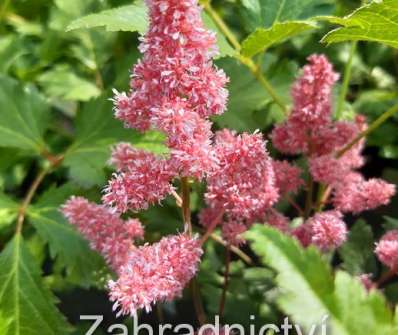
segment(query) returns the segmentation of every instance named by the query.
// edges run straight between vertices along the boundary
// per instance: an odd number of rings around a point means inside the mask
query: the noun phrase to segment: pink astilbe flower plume
[[[311,243],[317,246],[324,251],[334,250],[340,246],[346,241],[347,235],[347,229],[346,225],[342,219],[342,214],[337,211],[327,211],[315,214],[312,218],[308,219],[305,224],[310,226],[312,235],[311,239]]]
[[[358,173],[350,173],[341,179],[340,183],[337,184],[334,192],[333,201],[335,208],[343,212],[359,213],[366,210],[370,210],[389,203],[391,198],[396,193],[396,186],[392,184],[388,183],[383,180],[374,178],[367,181]]]
[[[338,80],[338,76],[333,70],[333,68],[324,55],[313,55],[308,58],[309,64],[304,67],[302,76],[296,81],[292,89],[293,103],[293,109],[287,121],[274,129],[271,135],[274,146],[280,151],[289,154],[307,153],[313,149],[308,146],[313,142],[313,131],[331,122],[331,94],[333,85]]]
[[[315,245],[324,252],[336,249],[346,241],[348,231],[346,225],[342,219],[342,214],[334,210],[322,212],[317,213],[312,217],[310,218],[304,223],[292,231],[292,235],[297,238],[304,247],[308,247],[310,245]]]
[[[151,310],[151,306],[157,302],[169,301],[181,295],[183,289],[196,273],[202,252],[199,240],[183,234],[181,235],[169,236],[162,238],[159,242],[152,245],[147,244],[131,251],[125,264],[121,269],[119,273],[119,277],[117,281],[110,281],[109,285],[110,291],[110,297],[114,304],[114,308],[119,310],[119,314],[128,314],[135,315],[136,311],[140,309]]]
[[[201,9],[196,0],[148,0],[150,23],[149,30],[143,39],[139,49],[144,53],[143,59],[135,66],[132,77],[130,94],[116,93],[115,100],[116,117],[124,121],[127,126],[146,131],[152,127],[163,131],[167,136],[167,144],[171,150],[171,161],[175,169],[181,176],[201,179],[214,168],[215,163],[211,148],[211,123],[206,119],[210,116],[223,113],[226,107],[228,92],[224,87],[228,81],[224,72],[214,67],[211,59],[217,52],[215,34],[205,29],[201,17]]]
[[[398,272],[398,230],[391,230],[384,235],[376,245],[375,252],[379,260],[385,265],[393,271]]]
[[[103,198],[104,203],[113,207],[118,211],[125,212],[128,210],[137,211],[148,208],[149,205],[157,203],[166,197],[172,190],[171,182],[175,174],[170,167],[168,162],[165,158],[159,157],[152,153],[139,149],[137,149],[127,144],[123,143],[115,148],[112,157],[111,162],[119,167],[120,171],[109,181],[108,185],[105,189],[105,194]]]
[[[237,136],[234,132],[228,130],[224,130],[217,133],[215,144],[215,150],[217,159],[219,163],[218,169],[207,178],[208,188],[205,197],[210,206],[224,208],[225,212],[232,218],[252,221],[251,220],[261,218],[264,214],[266,209],[270,208],[278,199],[278,191],[275,185],[275,176],[271,160],[266,150],[264,141],[261,134],[256,134],[250,135],[246,133]]]
[[[289,219],[281,213],[276,210],[272,208],[268,210],[267,209],[265,216],[265,223],[283,232],[288,232],[289,230]]]
[[[119,272],[121,266],[126,262],[128,254],[134,247],[133,244],[134,239],[142,239],[144,234],[143,228],[139,220],[135,219],[131,219],[124,221],[107,207],[90,202],[86,199],[81,197],[72,197],[62,206],[62,212],[71,224],[75,226],[79,231],[90,243],[91,248],[102,254],[108,263],[115,272]]]

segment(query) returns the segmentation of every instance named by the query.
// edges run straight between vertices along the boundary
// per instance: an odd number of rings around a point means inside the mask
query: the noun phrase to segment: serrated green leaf
[[[82,286],[90,286],[98,277],[98,273],[102,271],[105,266],[103,260],[98,254],[91,250],[87,241],[68,223],[60,212],[60,207],[71,195],[75,193],[75,189],[70,185],[67,184],[59,188],[51,188],[39,198],[38,202],[28,208],[27,214],[33,226],[34,226],[41,238],[49,244],[50,252],[52,258],[59,257],[62,263],[66,268],[67,272],[67,278],[71,281]]]
[[[41,153],[46,147],[42,136],[47,125],[47,120],[49,113],[49,109],[47,104],[42,96],[37,91],[34,87],[30,86],[25,87],[15,80],[5,76],[0,76],[0,146],[5,147],[11,147],[30,150],[36,153]]]
[[[103,11],[95,14],[91,14],[75,20],[68,25],[66,29],[68,31],[84,28],[103,27],[108,31],[112,32],[117,31],[128,31],[132,32],[136,31],[142,34],[146,32],[147,28],[147,9],[145,5],[142,1],[137,1],[132,5],[128,5]]]
[[[395,0],[385,0],[381,1],[374,1],[368,5],[365,5],[356,10],[348,16],[341,19],[327,17],[326,19],[334,23],[342,25],[343,27],[335,29],[324,36],[322,41],[328,43],[333,43],[347,41],[369,41],[382,43],[395,48],[398,48],[398,2]]]
[[[242,54],[249,57],[256,55],[256,54],[282,42],[303,32],[311,30],[316,28],[316,26],[313,22],[307,21],[290,21],[281,23],[278,22],[274,23],[269,29],[259,28],[247,37],[242,43]]]
[[[253,22],[260,22],[261,24],[256,26],[253,28],[262,27],[270,27],[276,22],[282,22],[294,20],[304,20],[312,17],[318,15],[331,13],[335,5],[335,1],[331,0],[247,0],[242,2],[243,7]],[[249,26],[253,27],[250,23]]]
[[[41,281],[40,270],[25,245],[21,235],[17,234],[0,255],[0,310],[6,320],[8,320],[8,324],[5,331],[0,334],[5,335],[44,335],[67,334],[69,328],[64,318],[59,312],[55,306],[56,299]]]
[[[79,76],[74,73],[71,68],[66,65],[58,65],[58,66],[40,75],[38,78],[39,83],[43,86],[46,93],[49,97],[61,98],[65,100],[80,101],[87,101],[100,95],[101,91],[92,83],[90,81]]]
[[[112,108],[112,104],[106,96],[102,96],[97,99],[89,102],[85,106],[78,114],[76,120],[76,138],[71,147],[67,150],[63,164],[70,169],[69,171],[71,178],[82,186],[87,187],[94,185],[103,185],[105,182],[105,176],[104,169],[110,156],[110,147],[120,141],[125,141],[142,148],[156,152],[165,152],[164,137],[160,133],[154,132],[149,132],[143,135],[133,130],[124,128],[122,123],[114,118]]]
[[[246,236],[253,242],[252,246],[255,252],[260,255],[265,263],[277,271],[276,282],[281,291],[278,301],[279,305],[286,314],[290,315],[299,323],[309,328],[314,324],[319,324],[325,316],[329,317],[328,322],[332,335],[362,335],[364,330],[369,333],[374,334],[393,335],[396,331],[393,322],[393,316],[387,305],[383,296],[376,290],[367,293],[360,281],[344,272],[339,271],[334,279],[331,269],[322,257],[318,250],[312,247],[304,250],[294,238],[288,236],[269,227],[257,225]]]
[[[349,232],[349,237],[347,242],[339,248],[339,253],[343,261],[343,268],[350,273],[354,275],[359,275],[365,273],[370,273],[374,271],[375,267],[375,262],[373,253],[374,245],[373,233],[371,228],[365,221],[359,220],[354,225]]]

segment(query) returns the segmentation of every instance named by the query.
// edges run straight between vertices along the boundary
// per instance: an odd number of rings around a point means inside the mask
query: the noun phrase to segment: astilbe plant
[[[224,86],[229,82],[224,72],[213,65],[212,59],[217,53],[215,34],[205,29],[201,20],[201,10],[196,0],[147,0],[151,24],[139,47],[144,56],[134,68],[128,93],[114,93],[115,114],[126,126],[142,132],[152,129],[164,132],[169,153],[157,155],[134,147],[127,143],[121,143],[114,147],[110,162],[118,169],[104,189],[103,205],[93,204],[80,197],[73,197],[61,208],[64,214],[90,242],[92,247],[104,256],[117,277],[109,282],[110,297],[121,314],[134,314],[140,309],[150,310],[155,303],[172,300],[181,295],[184,288],[196,274],[202,253],[202,245],[218,226],[228,247],[244,244],[244,234],[254,222],[264,222],[298,239],[304,247],[315,245],[324,253],[340,247],[346,239],[348,230],[344,220],[344,213],[359,213],[388,203],[395,190],[394,186],[378,179],[365,180],[359,171],[365,161],[362,152],[364,141],[360,134],[366,129],[366,120],[361,115],[352,121],[334,121],[332,117],[331,93],[338,76],[324,55],[312,55],[292,89],[293,107],[286,121],[275,127],[270,136],[273,146],[283,154],[291,156],[288,160],[273,160],[268,153],[263,135],[257,132],[239,134],[227,129],[212,132],[212,124],[209,117],[225,112],[228,93]],[[184,225],[180,234],[163,237],[158,243],[139,245],[132,243],[135,239],[144,237],[142,227],[137,219],[121,220],[120,215],[130,212],[138,212],[159,203],[168,195],[173,195],[182,210]],[[206,231],[202,238],[193,233],[189,201],[190,183],[194,181],[206,183],[207,189],[204,195],[206,206],[199,214],[199,221]],[[394,271],[398,270],[398,232],[388,232],[377,245],[376,253],[380,260]],[[297,211],[302,223],[298,226],[290,226],[291,219],[276,209],[280,201],[288,201]],[[297,157],[304,158],[309,176],[305,182],[303,170],[293,162]],[[300,197],[302,192],[306,192],[305,209],[295,202],[294,197]],[[372,284],[369,277],[365,275],[361,279],[369,288]],[[180,185],[181,195],[175,185]]]

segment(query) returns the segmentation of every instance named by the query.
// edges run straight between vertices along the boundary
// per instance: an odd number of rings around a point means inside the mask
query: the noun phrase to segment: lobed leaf
[[[368,41],[382,43],[398,49],[398,2],[395,0],[384,0],[382,1],[374,1],[357,9],[351,14],[343,18],[327,17],[322,19],[344,26],[331,31],[323,37],[322,42],[330,43],[334,43],[346,41]]]
[[[36,153],[41,153],[46,147],[43,138],[43,134],[47,126],[49,113],[49,109],[45,100],[33,86],[23,86],[17,81],[9,77],[0,75],[0,146],[18,148],[32,151]]]
[[[22,236],[18,233],[0,255],[0,317],[7,321],[5,325],[1,324],[0,327],[2,335],[41,335],[68,334],[69,327],[63,316],[59,312],[55,306],[56,300],[52,293],[42,284],[40,270],[24,243]]]
[[[362,335],[365,328],[369,334],[393,335],[397,330],[393,322],[393,313],[389,309],[383,296],[376,290],[367,293],[360,281],[339,270],[334,278],[332,271],[319,252],[313,247],[304,250],[296,240],[269,227],[257,225],[246,235],[253,243],[253,248],[266,264],[277,271],[276,282],[281,291],[278,303],[283,311],[294,318],[297,322],[309,328],[314,324],[321,322],[325,316],[329,316],[329,323],[332,335]]]
[[[278,22],[274,23],[271,27],[266,29],[262,28],[257,29],[245,39],[242,43],[242,54],[249,57],[256,55],[256,54],[282,42],[303,32],[311,30],[316,28],[315,24],[309,21],[290,21],[281,23]]]

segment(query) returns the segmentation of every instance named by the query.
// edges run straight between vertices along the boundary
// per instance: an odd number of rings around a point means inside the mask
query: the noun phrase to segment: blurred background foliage
[[[109,275],[100,257],[89,249],[87,243],[64,221],[57,208],[72,194],[82,194],[97,202],[100,198],[102,188],[112,171],[107,164],[110,146],[119,141],[128,141],[140,147],[159,153],[165,151],[162,134],[153,132],[143,135],[126,129],[112,116],[112,89],[128,90],[130,69],[140,56],[137,49],[139,33],[100,28],[65,30],[71,22],[86,15],[124,5],[131,5],[131,0],[1,0],[0,5],[0,247],[2,253],[0,285],[4,290],[19,290],[28,295],[27,300],[48,296],[51,288],[57,298],[57,305],[73,328],[73,334],[83,334],[88,325],[78,320],[81,314],[105,314],[104,334],[108,326],[116,321],[103,288]],[[389,108],[398,99],[398,50],[382,44],[359,42],[352,59],[352,73],[346,100],[343,107],[343,118],[350,119],[357,113],[365,114],[370,122]],[[250,71],[233,57],[233,48],[219,35],[219,43],[224,55],[215,62],[230,76],[228,112],[214,119],[216,128],[226,127],[242,131],[262,130],[266,135],[275,123],[283,120],[284,115]],[[317,29],[301,34],[256,55],[254,59],[285,104],[290,104],[290,86],[310,53],[325,53],[339,72],[343,73],[350,56],[351,43],[324,44],[319,42],[335,25],[319,21]],[[317,0],[293,1],[288,11],[273,12],[280,0],[216,0],[211,4],[241,41],[257,28],[271,26],[275,21],[302,20],[320,15],[345,16],[360,5],[360,0]],[[250,323],[249,314],[256,315],[256,324],[276,322],[283,316],[275,306],[277,291],[273,282],[274,272],[262,266],[249,248],[254,261],[249,267],[241,260],[234,258],[225,316],[226,322]],[[343,268],[353,274],[379,271],[372,253],[365,253],[373,248],[374,236],[380,235],[382,223],[398,228],[396,199],[389,207],[368,215],[355,224],[349,241],[338,256]],[[382,176],[396,184],[398,178],[398,117],[393,117],[368,138],[366,176]],[[213,242],[207,244],[199,280],[207,312],[216,314],[223,280],[223,247]],[[151,208],[139,216],[147,226],[147,241],[156,240],[162,235],[176,232],[181,226],[181,214],[170,199],[161,206]],[[176,322],[195,322],[190,299],[188,295],[181,300],[160,306],[151,314],[142,316],[142,320],[156,323],[162,320]],[[12,278],[12,282],[22,287],[7,287],[7,268],[14,269],[8,256],[11,242],[20,248],[25,261],[32,262],[34,281]],[[41,170],[46,172],[29,204],[25,205],[24,242],[11,241],[17,226],[18,211]],[[38,308],[55,316],[49,322],[66,332],[66,323],[48,300],[43,298]],[[135,25],[138,31],[145,31],[145,19],[120,12],[129,25]],[[5,316],[3,325],[13,320],[7,318],[7,310],[18,308],[3,297],[0,301],[0,319]],[[194,185],[193,208],[194,214],[201,206],[202,185]],[[391,302],[398,303],[398,283],[393,283],[385,289]],[[35,308],[27,304],[22,311],[33,316]],[[36,334],[54,334],[50,328]],[[40,329],[40,319],[30,325]],[[340,88],[338,84],[335,94],[336,106]],[[22,273],[29,277],[29,270],[21,268]],[[205,22],[215,27],[208,16]],[[383,221],[383,214],[390,217]]]

